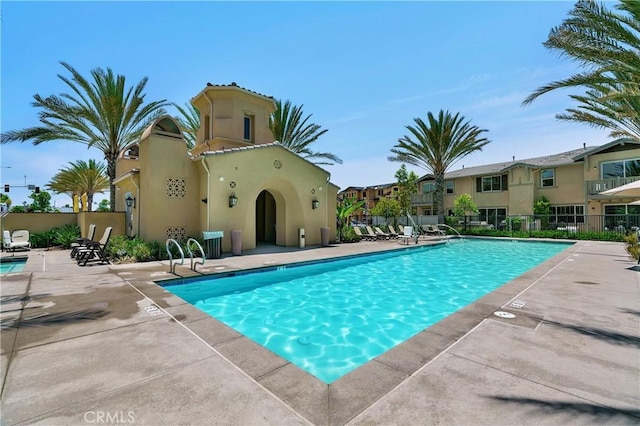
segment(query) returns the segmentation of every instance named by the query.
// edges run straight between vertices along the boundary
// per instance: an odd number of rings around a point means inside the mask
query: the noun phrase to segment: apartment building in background
[[[454,200],[462,194],[469,194],[479,209],[478,220],[498,226],[507,216],[520,215],[532,215],[535,201],[544,195],[551,204],[552,221],[559,223],[581,223],[586,215],[640,215],[640,205],[634,203],[640,200],[640,191],[622,196],[604,196],[600,192],[640,179],[640,140],[622,138],[600,146],[582,148],[570,151],[521,160],[514,158],[510,161],[459,169],[445,174],[444,206],[446,215],[453,215]],[[432,175],[424,175],[418,181],[418,193],[412,197],[412,206],[419,216],[437,215],[434,201],[435,181]],[[394,183],[372,187],[350,187],[340,192],[339,196],[348,194],[367,201],[367,206],[370,210],[381,196],[393,197]]]

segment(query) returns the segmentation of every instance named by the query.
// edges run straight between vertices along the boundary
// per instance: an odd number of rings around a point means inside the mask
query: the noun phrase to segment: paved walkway
[[[440,424],[640,424],[640,274],[619,243],[579,242],[546,262],[328,386],[162,289],[153,282],[171,277],[166,263],[77,267],[65,251],[30,251],[25,272],[1,276],[1,365],[2,391],[1,421],[2,425],[28,424],[256,424],[386,424],[409,425]],[[202,270],[211,273],[392,249],[408,249],[393,242],[364,242],[324,248],[263,252],[209,261]],[[497,310],[513,312],[516,319],[502,319],[492,314]],[[179,275],[194,275],[184,266],[177,266]],[[520,309],[511,305],[514,300],[526,302]]]

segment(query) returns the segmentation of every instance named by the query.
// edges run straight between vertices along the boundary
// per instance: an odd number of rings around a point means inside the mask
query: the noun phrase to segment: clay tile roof
[[[238,86],[236,82],[233,82],[227,85],[225,84],[213,84],[209,82],[207,82],[207,86],[210,87],[235,87],[251,93],[256,94],[263,97],[273,99],[273,96],[269,96],[249,89],[239,86]]]

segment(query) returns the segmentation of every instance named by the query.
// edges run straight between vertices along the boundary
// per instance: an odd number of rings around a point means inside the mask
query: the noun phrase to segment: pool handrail
[[[189,238],[186,243],[186,247],[190,257],[190,269],[197,273],[196,268],[198,264],[203,265],[205,264],[205,259],[206,257],[203,249],[199,242],[193,238]],[[195,243],[200,252],[202,260],[194,262],[194,256],[190,244],[191,242]]]
[[[170,269],[169,273],[175,274],[175,268],[178,264],[173,265],[173,257],[170,250],[170,243],[173,243],[172,242],[177,246],[181,256],[181,260],[180,265],[184,265],[184,253],[179,243],[174,239],[167,239],[165,246],[169,257],[170,265],[169,263]]]

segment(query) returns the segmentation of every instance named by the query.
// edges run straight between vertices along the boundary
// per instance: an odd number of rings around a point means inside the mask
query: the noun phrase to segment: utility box
[[[224,233],[223,231],[203,231],[203,238],[205,241],[205,247],[206,255],[207,259],[216,259],[221,258],[221,244]]]
[[[304,248],[305,246],[305,229],[303,228],[298,228],[299,240],[299,248]]]

